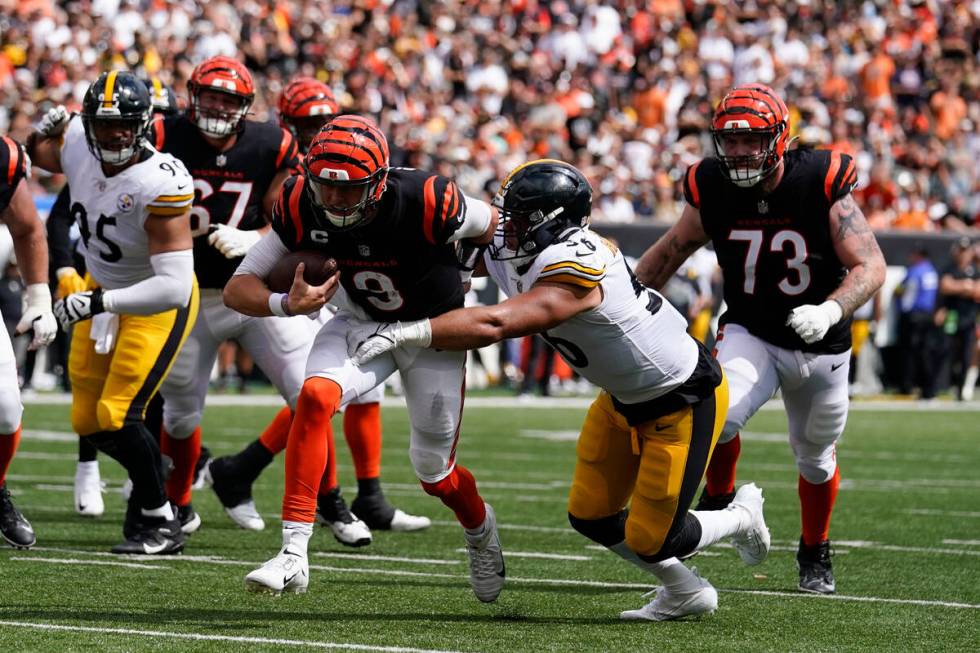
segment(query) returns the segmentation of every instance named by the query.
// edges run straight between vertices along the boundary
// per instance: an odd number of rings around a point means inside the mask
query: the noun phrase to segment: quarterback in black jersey
[[[9,229],[22,276],[27,284],[25,295],[26,307],[16,327],[16,334],[32,333],[30,349],[48,345],[54,338],[58,327],[53,313],[50,291],[47,283],[48,261],[43,224],[39,218],[26,180],[30,174],[30,161],[22,145],[3,135],[0,139],[0,219]],[[23,549],[30,548],[37,541],[32,526],[15,507],[5,483],[5,476],[20,441],[22,408],[15,356],[8,334],[5,329],[0,335],[0,535],[12,546]]]
[[[309,320],[250,320],[224,307],[219,294],[246,252],[266,231],[280,186],[299,162],[297,145],[291,132],[274,125],[246,119],[255,91],[251,74],[241,62],[219,55],[197,65],[188,82],[190,99],[186,114],[168,116],[153,125],[151,140],[159,150],[177,157],[193,176],[194,201],[191,211],[195,272],[201,288],[201,307],[197,323],[160,389],[164,402],[161,450],[173,459],[175,467],[167,482],[168,497],[178,506],[186,533],[197,529],[201,520],[191,506],[191,486],[201,449],[200,423],[210,375],[220,343],[232,338],[238,341],[292,407],[298,395],[308,349],[313,337]],[[224,492],[226,511],[238,525],[252,530],[264,527],[251,501],[250,492],[231,496]]]
[[[289,436],[286,458],[286,489],[283,505],[283,546],[278,555],[246,576],[246,586],[256,591],[305,591],[308,584],[307,543],[312,532],[317,486],[326,463],[325,439],[332,439],[330,419],[344,403],[376,387],[397,370],[402,376],[411,422],[410,458],[424,490],[451,508],[465,530],[474,592],[481,601],[494,601],[503,587],[504,570],[494,514],[478,493],[473,475],[455,461],[464,391],[465,353],[414,348],[390,352],[359,367],[351,361],[351,346],[371,335],[351,328],[360,319],[394,322],[434,316],[463,305],[462,262],[493,238],[497,214],[486,202],[466,197],[450,179],[416,170],[390,169],[387,140],[371,120],[348,115],[333,118],[316,136],[303,163],[303,173],[285,183],[275,209],[272,232],[251,250],[224,291],[225,303],[246,314],[257,316],[303,314],[318,310],[343,286],[345,304],[319,332],[309,356],[304,383]],[[337,259],[340,271],[320,286],[308,286],[298,265],[290,293],[271,293],[264,280],[282,255],[310,248]]]
[[[707,471],[707,485],[697,509],[723,508],[734,495],[735,470],[740,448],[738,433],[751,416],[781,387],[789,421],[790,441],[797,461],[802,519],[802,535],[797,556],[801,591],[829,593],[836,591],[829,553],[829,524],[840,478],[834,447],[844,429],[848,407],[848,369],[850,354],[850,318],[882,285],[886,266],[877,242],[851,193],[857,178],[853,159],[835,151],[788,151],[788,112],[781,98],[765,85],[753,84],[734,89],[719,103],[710,127],[717,154],[690,167],[683,182],[687,204],[680,220],[642,256],[636,271],[642,283],[660,289],[690,254],[711,240],[724,275],[724,296],[729,310],[722,316],[716,351],[730,384],[730,407],[726,424]]]

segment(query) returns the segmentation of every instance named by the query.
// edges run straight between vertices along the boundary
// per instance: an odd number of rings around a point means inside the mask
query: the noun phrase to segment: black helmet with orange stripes
[[[374,207],[384,191],[389,167],[389,150],[386,138],[372,120],[354,115],[339,115],[323,126],[312,142],[303,163],[304,175],[307,181],[304,185],[312,204],[322,211],[327,220],[326,227],[336,230],[344,230],[364,225],[374,216]]]
[[[117,166],[125,164],[136,156],[144,143],[151,116],[151,100],[146,85],[131,72],[114,70],[101,74],[89,87],[83,99],[81,117],[88,146],[94,156],[101,162]]]
[[[489,248],[491,256],[497,260],[517,259],[533,257],[550,245],[561,240],[574,231],[588,226],[591,212],[593,190],[588,180],[576,167],[558,160],[542,159],[523,164],[515,169],[504,179],[492,202],[499,212],[498,230]]]
[[[774,172],[781,161],[789,141],[789,113],[783,101],[771,88],[762,84],[750,84],[732,89],[723,99],[715,111],[710,128],[717,156],[728,173],[730,181],[742,188],[753,187]]]

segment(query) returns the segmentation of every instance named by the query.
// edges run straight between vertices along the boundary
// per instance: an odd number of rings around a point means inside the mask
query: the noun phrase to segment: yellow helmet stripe
[[[513,169],[502,182],[500,187],[501,189],[506,188],[512,177],[522,170],[532,165],[544,163],[552,163],[565,164],[562,161],[554,159],[539,159],[537,160],[529,161],[522,164]]]
[[[153,97],[159,99],[164,97],[163,93],[164,93],[162,84],[158,77],[154,76],[150,79],[153,87]]]
[[[118,72],[116,69],[109,72],[106,82],[103,100],[103,108],[113,108],[113,101],[112,101],[115,82]]]

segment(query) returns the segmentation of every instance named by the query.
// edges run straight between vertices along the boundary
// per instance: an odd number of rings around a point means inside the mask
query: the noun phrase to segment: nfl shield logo
[[[215,161],[218,167],[223,167],[225,166],[227,161],[227,157],[223,154],[218,154]]]
[[[362,245],[358,245],[358,250],[359,254],[363,257],[369,257],[371,253],[368,245]]]
[[[768,203],[764,200],[759,200],[757,207],[759,214],[768,214]]]

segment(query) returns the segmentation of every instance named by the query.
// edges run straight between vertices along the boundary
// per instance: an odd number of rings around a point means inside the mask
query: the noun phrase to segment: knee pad
[[[660,562],[672,557],[682,557],[687,556],[694,552],[698,545],[702,534],[701,524],[690,512],[686,512],[676,520],[670,529],[659,551],[649,554],[645,554],[638,552],[638,556],[644,561],[653,563]]]
[[[413,430],[409,454],[416,476],[424,482],[437,482],[446,476],[453,445],[453,435],[447,437],[441,434],[423,433]]]
[[[831,445],[821,450],[809,452],[804,450],[797,450],[796,455],[796,461],[799,472],[807,482],[817,485],[825,483],[832,478],[837,468],[834,445]]]
[[[9,434],[15,432],[22,422],[23,407],[19,401],[11,396],[0,400],[0,434]],[[9,395],[16,395],[12,391]]]
[[[126,416],[122,415],[114,414],[110,401],[102,400],[98,400],[96,407],[96,420],[100,431],[116,431],[122,428]]]
[[[846,422],[848,410],[848,401],[846,400],[826,405],[812,410],[807,423],[804,437],[810,443],[816,445],[833,445],[839,438],[843,432]]]
[[[167,415],[165,410],[165,414],[163,422],[165,431],[172,439],[183,440],[191,436],[201,421],[203,413],[198,411],[183,415],[175,416]]]
[[[605,547],[611,547],[625,540],[625,525],[628,515],[628,510],[623,510],[616,514],[607,517],[596,519],[581,519],[569,512],[568,517],[571,526],[578,532],[589,539]]]

